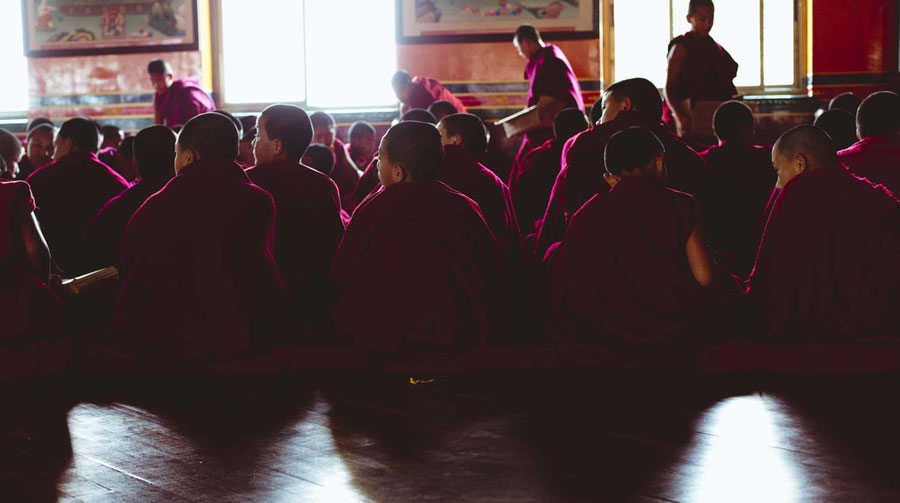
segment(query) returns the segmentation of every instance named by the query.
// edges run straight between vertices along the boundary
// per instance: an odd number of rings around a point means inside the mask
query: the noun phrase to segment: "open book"
[[[95,286],[111,281],[119,279],[119,273],[117,269],[111,265],[106,268],[88,273],[74,278],[66,279],[61,282],[61,289],[65,292],[76,295]]]

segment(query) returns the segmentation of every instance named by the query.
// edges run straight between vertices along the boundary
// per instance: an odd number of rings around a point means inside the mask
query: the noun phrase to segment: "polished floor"
[[[443,378],[411,385],[408,377],[300,378],[270,380],[100,382],[88,381],[46,382],[8,391],[4,406],[0,501],[133,502],[325,501],[330,502],[457,502],[602,501],[667,502],[900,502],[900,411],[896,410],[896,377],[778,379],[607,375],[481,376]]]

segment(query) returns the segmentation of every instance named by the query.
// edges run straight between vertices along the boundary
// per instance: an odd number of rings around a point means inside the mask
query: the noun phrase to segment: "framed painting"
[[[26,57],[66,56],[186,50],[198,50],[197,0],[23,0],[23,29]]]
[[[397,27],[398,43],[437,43],[491,41],[510,41],[517,27],[523,24],[529,24],[538,28],[545,40],[599,38],[599,13],[597,0],[397,0]]]

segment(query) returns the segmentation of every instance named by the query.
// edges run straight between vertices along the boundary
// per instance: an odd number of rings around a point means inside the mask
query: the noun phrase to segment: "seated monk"
[[[596,195],[573,216],[552,271],[553,310],[559,332],[578,343],[613,348],[628,344],[671,341],[675,337],[686,343],[707,332],[714,310],[713,294],[714,266],[701,235],[699,207],[692,196],[667,188],[665,184],[664,146],[649,129],[630,127],[610,137],[605,148],[605,179],[611,190]]]
[[[503,263],[502,245],[495,239],[473,201],[434,179],[443,162],[444,151],[437,128],[411,120],[394,125],[381,140],[378,165],[379,177],[384,189],[366,198],[356,210],[333,262],[332,275],[339,291],[333,312],[337,335],[367,350],[392,359],[416,359],[424,353],[461,350],[486,343],[498,330],[497,299],[503,299],[503,280],[499,276]]]
[[[855,117],[858,110],[862,102],[861,98],[851,92],[845,92],[836,96],[829,101],[828,110],[843,110]]]
[[[855,117],[845,110],[834,109],[825,112],[815,119],[814,125],[825,131],[831,138],[838,150],[843,150],[851,146],[857,142],[857,135]]]
[[[25,147],[25,155],[19,160],[19,171],[16,179],[25,180],[32,173],[53,161],[54,147],[54,140],[56,131],[53,125],[41,123],[35,126],[27,132]]]
[[[118,149],[125,136],[124,132],[118,126],[110,125],[101,127],[102,138],[102,142],[99,149],[109,148]]]
[[[437,124],[437,119],[431,113],[424,109],[412,109],[403,114],[400,119],[400,122],[410,121],[414,121],[423,122],[435,125]]]
[[[259,117],[257,129],[258,133],[254,148],[257,165],[246,172],[252,182],[269,192],[275,200],[277,217],[275,229],[275,258],[285,284],[308,320],[315,315],[322,316],[329,306],[323,303],[330,289],[328,271],[332,259],[344,232],[338,190],[334,182],[326,175],[300,163],[313,137],[312,123],[304,110],[293,105],[277,104],[265,109]]]
[[[129,187],[124,178],[98,160],[96,154],[99,143],[99,131],[93,122],[85,118],[73,118],[64,123],[57,134],[54,157],[55,161],[32,173],[27,180],[31,187],[38,208],[37,212],[41,227],[47,239],[56,265],[70,277],[88,272],[80,255],[82,239],[89,224],[102,206]]]
[[[699,155],[706,161],[710,173],[709,184],[700,201],[704,216],[704,235],[721,263],[731,272],[743,278],[748,276],[753,266],[762,230],[760,222],[767,203],[775,185],[776,177],[771,167],[771,147],[754,145],[752,141],[754,134],[754,117],[750,108],[740,101],[729,101],[719,106],[714,115],[713,124],[719,143]]]
[[[795,340],[828,340],[876,335],[897,336],[896,311],[900,294],[900,204],[887,190],[853,174],[841,166],[830,137],[820,129],[809,125],[792,128],[775,143],[773,161],[781,189],[765,229],[754,270],[749,281],[749,295],[765,336]]]
[[[412,109],[427,109],[437,101],[449,101],[458,112],[466,112],[466,108],[460,100],[448,90],[436,79],[418,76],[414,77],[404,70],[399,70],[392,76],[391,85],[400,103],[400,116]]]
[[[350,158],[345,144],[336,137],[335,129],[336,125],[333,117],[325,112],[315,112],[310,117],[314,131],[314,143],[320,143],[332,148],[335,156],[335,164],[330,176],[337,184],[343,204],[348,203],[354,188],[362,174]]]
[[[212,111],[193,118],[180,130],[175,149],[175,176],[162,190],[151,196],[135,214],[126,228],[121,251],[123,285],[116,319],[112,325],[110,344],[151,362],[226,360],[269,348],[272,338],[266,325],[283,300],[284,291],[272,252],[274,245],[275,204],[269,193],[254,185],[236,162],[239,140],[236,129],[229,119]]]
[[[132,216],[149,197],[163,188],[174,175],[174,164],[176,135],[167,126],[151,126],[140,131],[134,138],[134,160],[140,177],[138,183],[113,198],[102,207],[93,219],[84,235],[83,254],[87,270],[98,270],[110,265],[119,267],[120,261],[120,249],[123,236],[127,225]]]
[[[556,179],[538,234],[535,256],[540,260],[553,243],[561,241],[567,224],[572,215],[593,195],[607,192],[610,188],[602,176],[602,167],[597,161],[602,158],[606,143],[613,134],[633,125],[650,129],[665,146],[664,158],[668,175],[668,187],[694,195],[699,194],[706,180],[707,168],[704,162],[695,151],[668,130],[661,120],[662,108],[662,99],[656,86],[646,79],[638,78],[618,82],[609,87],[603,95],[603,113],[599,125],[570,139],[563,148],[562,168]]]
[[[172,66],[166,61],[160,59],[149,62],[148,67],[148,72],[154,91],[154,123],[168,126],[173,128],[184,124],[194,116],[214,110],[215,104],[211,97],[201,88],[198,82],[187,78],[174,79]]]
[[[134,136],[127,136],[122,142],[116,152],[114,164],[112,168],[130,183],[134,182],[139,176],[137,169],[134,163],[134,156],[133,152],[134,140]]]
[[[4,172],[0,178],[9,180],[17,178],[19,174],[19,160],[22,156],[23,149],[21,141],[13,134],[6,129],[0,128],[0,159],[4,160],[5,168]]]
[[[455,114],[460,112],[452,102],[444,100],[433,102],[426,110],[433,115],[439,123],[444,117]]]
[[[860,141],[838,153],[839,158],[852,172],[873,182],[884,185],[895,194],[900,194],[900,96],[892,92],[885,91],[872,94],[864,100],[857,113],[857,133]]]
[[[314,143],[307,148],[301,160],[301,164],[309,167],[327,176],[330,174],[334,167],[335,161],[334,154],[331,148],[321,144]]]
[[[546,209],[552,187],[561,168],[561,156],[564,144],[572,137],[589,127],[588,122],[583,112],[576,108],[569,108],[558,113],[554,121],[554,138],[529,152],[518,166],[512,180],[511,190],[515,212],[522,228],[523,235],[536,232],[536,228]]]
[[[346,149],[355,166],[361,169],[366,166],[368,166],[375,156],[377,148],[376,137],[376,130],[371,124],[365,121],[357,121],[352,124],[348,132],[348,137],[350,142]]]
[[[516,218],[509,189],[496,175],[478,161],[485,154],[488,140],[485,126],[479,117],[471,114],[452,114],[438,124],[438,129],[445,151],[442,165],[435,178],[474,200],[478,205],[489,227],[497,238],[517,257],[521,251],[521,234]]]

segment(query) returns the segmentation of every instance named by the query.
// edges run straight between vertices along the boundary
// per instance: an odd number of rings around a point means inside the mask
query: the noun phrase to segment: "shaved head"
[[[617,82],[609,87],[604,94],[604,101],[612,100],[618,103],[624,103],[626,98],[631,102],[632,110],[646,119],[655,123],[661,120],[663,109],[663,102],[659,91],[653,83],[643,78],[634,78]],[[605,109],[610,105],[604,105]]]
[[[164,179],[171,178],[174,174],[174,167],[176,135],[170,128],[160,125],[156,125],[142,129],[133,139],[133,158],[141,178],[152,179]]]
[[[875,136],[892,136],[900,133],[900,95],[889,91],[881,91],[869,95],[861,104],[856,114],[857,131],[859,138],[865,138]]]
[[[777,187],[781,188],[796,177],[803,173],[838,164],[837,152],[834,143],[828,134],[820,128],[812,125],[803,125],[793,128],[781,136],[774,146],[772,156],[773,164],[778,175]]]

